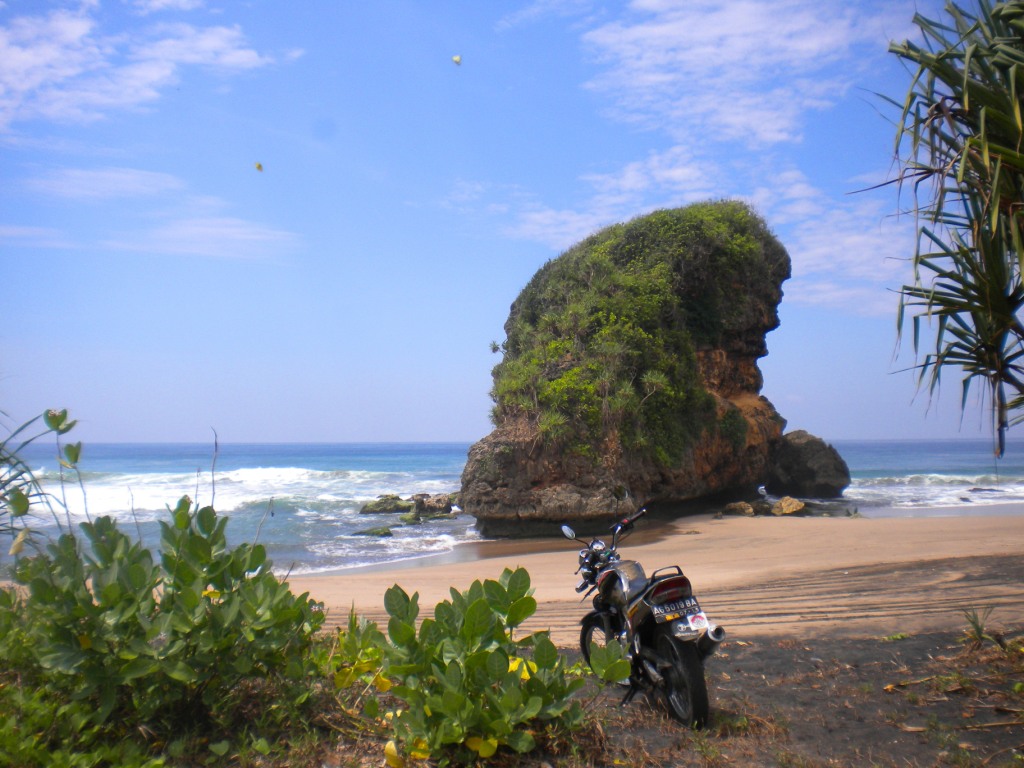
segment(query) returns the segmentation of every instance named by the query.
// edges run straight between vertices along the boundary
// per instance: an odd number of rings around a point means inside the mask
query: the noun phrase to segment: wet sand
[[[726,628],[731,639],[788,633],[824,636],[865,637],[944,630],[966,626],[964,610],[993,608],[989,622],[1010,624],[1024,621],[1024,514],[1014,507],[967,508],[950,508],[947,516],[913,517],[727,517],[717,520],[707,513],[667,523],[640,521],[641,532],[623,542],[622,557],[639,561],[647,571],[675,563],[683,567],[710,618]],[[431,615],[435,604],[449,596],[449,588],[466,589],[474,579],[497,578],[504,568],[526,567],[530,573],[539,608],[524,630],[550,629],[556,643],[569,648],[576,643],[579,619],[589,607],[575,592],[578,544],[559,538],[470,543],[460,546],[452,554],[412,561],[401,565],[289,578],[293,591],[307,592],[325,604],[331,625],[344,623],[351,608],[364,617],[386,624],[382,595],[394,583],[420,595],[421,615]]]

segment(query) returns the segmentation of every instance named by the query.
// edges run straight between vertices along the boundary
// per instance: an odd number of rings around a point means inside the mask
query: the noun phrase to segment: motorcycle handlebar
[[[646,515],[648,511],[646,507],[641,507],[633,516],[624,518],[613,526],[612,530],[629,530],[637,520]]]

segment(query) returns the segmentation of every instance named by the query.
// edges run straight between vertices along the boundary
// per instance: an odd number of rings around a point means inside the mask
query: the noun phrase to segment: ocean
[[[360,507],[381,495],[457,492],[470,443],[222,444],[215,457],[213,444],[84,444],[81,457],[82,487],[66,473],[62,487],[54,445],[30,445],[23,455],[50,491],[65,495],[67,510],[57,515],[60,525],[76,524],[88,516],[113,515],[127,532],[137,532],[154,549],[159,543],[159,522],[184,494],[231,517],[226,531],[231,544],[257,540],[266,546],[278,573],[309,574],[417,558],[448,552],[459,544],[480,539],[471,516],[401,527],[396,515],[359,515]],[[954,514],[983,514],[1017,504],[1024,515],[1024,443],[1009,443],[1004,459],[995,460],[990,440],[947,440],[943,441],[837,441],[833,443],[849,465],[853,481],[840,503],[831,502],[838,512],[854,508],[863,516],[930,516]],[[382,538],[359,535],[357,531],[383,525],[392,526],[394,536]],[[58,521],[41,515],[32,524],[51,536],[58,531]],[[11,560],[0,546],[0,569]]]

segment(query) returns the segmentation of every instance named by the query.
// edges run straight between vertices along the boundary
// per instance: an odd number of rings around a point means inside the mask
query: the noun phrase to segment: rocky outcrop
[[[750,517],[767,515],[782,516],[802,514],[807,512],[805,503],[799,500],[788,496],[784,496],[773,503],[763,499],[759,499],[752,502],[744,501],[731,502],[725,505],[716,515],[717,519],[726,515],[733,515]]]
[[[771,508],[771,514],[777,516],[784,516],[797,514],[805,511],[805,503],[789,496],[784,496],[773,504]]]
[[[376,499],[365,504],[360,510],[360,514],[389,514],[413,511],[415,505],[413,500],[403,500],[400,496],[393,494],[389,494],[380,496]]]
[[[465,510],[476,517],[478,529],[486,536],[522,536],[550,533],[556,524],[570,522],[583,532],[632,513],[651,500],[691,500],[721,496],[751,496],[763,482],[770,444],[779,437],[783,423],[765,398],[748,398],[737,403],[722,398],[722,409],[736,408],[749,425],[743,443],[738,448],[719,434],[711,434],[689,450],[678,466],[666,467],[627,452],[609,442],[607,452],[596,465],[583,456],[565,454],[546,443],[527,425],[501,427],[471,447],[462,479],[462,498]]]
[[[791,495],[806,498],[838,498],[849,485],[851,478],[848,466],[835,448],[821,439],[800,429],[786,434],[775,446],[771,454],[768,473],[765,483],[765,490],[774,495]]]
[[[774,446],[781,438],[785,421],[761,394],[762,379],[756,360],[766,354],[765,334],[777,326],[782,283],[789,275],[789,256],[760,219],[742,204],[725,202],[661,212],[598,233],[541,269],[513,305],[506,327],[505,357],[495,370],[496,430],[472,447],[462,477],[462,504],[486,536],[549,534],[558,523],[569,522],[579,529],[596,528],[653,500],[684,501],[716,497],[752,497],[765,480]]]

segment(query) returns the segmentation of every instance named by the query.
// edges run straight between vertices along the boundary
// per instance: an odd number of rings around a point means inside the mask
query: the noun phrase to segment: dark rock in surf
[[[765,490],[774,495],[787,495],[805,498],[838,498],[851,482],[848,466],[834,447],[803,430],[798,430],[786,434],[775,446],[771,454],[768,476],[765,482]]]

